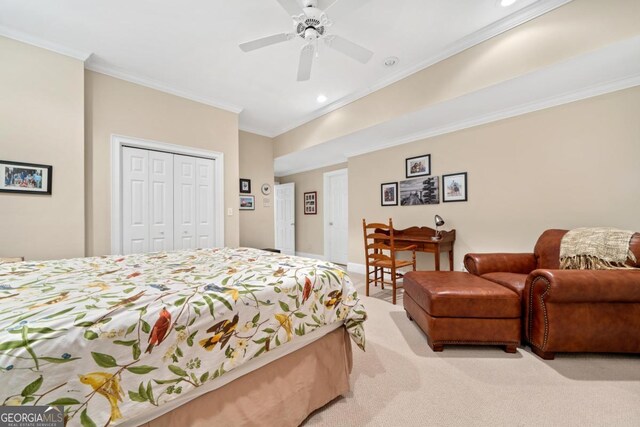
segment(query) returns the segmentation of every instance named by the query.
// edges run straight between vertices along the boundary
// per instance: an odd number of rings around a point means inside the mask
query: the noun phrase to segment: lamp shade
[[[445,222],[441,216],[437,215],[436,214],[434,218],[435,224],[437,227],[441,226],[445,224]]]

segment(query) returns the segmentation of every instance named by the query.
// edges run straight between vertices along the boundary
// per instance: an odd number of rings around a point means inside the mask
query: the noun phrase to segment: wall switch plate
[[[228,208],[227,213],[228,216],[232,216],[233,214],[233,210],[232,208]]]

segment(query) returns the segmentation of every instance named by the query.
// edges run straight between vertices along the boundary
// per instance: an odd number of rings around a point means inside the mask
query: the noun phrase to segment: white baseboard
[[[326,261],[326,257],[324,255],[307,253],[301,252],[296,251],[295,254],[297,256],[309,258],[324,261]]]
[[[364,275],[366,271],[366,266],[363,264],[353,263],[349,262],[347,266],[347,271],[359,274],[363,274]]]

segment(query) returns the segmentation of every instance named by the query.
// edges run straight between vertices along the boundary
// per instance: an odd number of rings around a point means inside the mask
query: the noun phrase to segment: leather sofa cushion
[[[521,297],[524,290],[525,285],[528,274],[523,274],[500,272],[495,272],[493,273],[488,273],[481,276],[481,277],[506,287],[517,293]]]
[[[519,318],[521,311],[521,303],[518,294],[497,283],[463,272],[409,272],[404,275],[404,290],[420,307],[433,317],[492,318]]]

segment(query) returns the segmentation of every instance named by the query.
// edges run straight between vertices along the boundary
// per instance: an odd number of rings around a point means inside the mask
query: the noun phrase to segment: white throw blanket
[[[631,268],[626,263],[628,259],[635,263],[636,259],[629,246],[634,232],[609,228],[580,228],[568,231],[562,239],[560,249],[560,269],[604,269]]]

